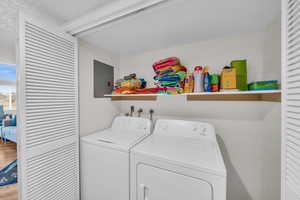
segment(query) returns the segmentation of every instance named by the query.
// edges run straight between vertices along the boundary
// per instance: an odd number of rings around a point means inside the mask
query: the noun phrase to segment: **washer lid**
[[[125,151],[129,151],[133,146],[139,142],[148,135],[150,134],[151,128],[151,122],[149,119],[129,117],[116,117],[113,123],[111,128],[100,131],[88,136],[82,137],[81,140],[83,142],[87,142],[93,144]]]
[[[158,121],[155,126],[155,130],[153,134],[132,149],[132,152],[136,154],[141,154],[151,156],[164,161],[169,162],[180,165],[185,167],[212,173],[223,176],[226,176],[226,170],[220,150],[217,141],[209,134],[198,134],[192,129],[186,129],[180,133],[177,131],[173,133],[168,132],[164,122],[163,133],[158,131],[161,129],[158,126],[162,124]],[[180,127],[176,128],[176,126],[187,125],[187,122],[182,123],[172,120],[172,128],[169,130],[181,130]],[[190,134],[189,130],[194,131]],[[195,122],[190,123],[195,125]]]

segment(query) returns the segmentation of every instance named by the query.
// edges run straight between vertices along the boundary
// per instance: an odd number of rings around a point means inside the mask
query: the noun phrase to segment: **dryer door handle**
[[[141,196],[140,200],[149,200],[149,195],[148,197],[149,192],[149,188],[147,187],[143,184],[141,184],[140,187],[141,192]]]

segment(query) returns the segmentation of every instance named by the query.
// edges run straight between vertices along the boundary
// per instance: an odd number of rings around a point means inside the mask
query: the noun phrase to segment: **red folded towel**
[[[180,60],[178,58],[174,57],[172,57],[162,60],[159,61],[153,64],[153,68],[156,73],[159,69],[169,66],[179,65],[180,64]]]

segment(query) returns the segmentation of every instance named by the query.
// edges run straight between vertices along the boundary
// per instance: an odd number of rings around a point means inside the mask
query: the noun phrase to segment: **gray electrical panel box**
[[[113,89],[114,83],[114,67],[101,62],[96,60],[94,60],[94,97],[97,98],[103,98],[105,94],[111,94]]]

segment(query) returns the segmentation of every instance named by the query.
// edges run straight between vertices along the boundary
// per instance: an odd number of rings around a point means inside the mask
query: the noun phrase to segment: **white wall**
[[[16,64],[15,50],[14,46],[0,46],[0,63],[3,64]]]
[[[280,175],[281,166],[279,165],[281,152],[280,146],[281,140],[280,130],[281,124],[281,112],[278,104],[271,112],[268,112],[265,118],[265,127],[266,131],[263,135],[264,146],[263,169],[263,199],[277,199],[280,194],[280,189],[279,185],[275,184],[280,182]],[[279,15],[267,28],[265,33],[264,48],[264,59],[263,78],[267,80],[281,80],[281,19]]]
[[[80,132],[81,136],[83,136],[98,130],[106,128],[111,124],[113,117],[119,113],[117,106],[107,98],[94,98],[93,89],[93,63],[94,59],[108,64],[112,66],[118,66],[118,57],[111,54],[102,50],[95,48],[88,44],[80,40],[79,43],[79,73],[80,95]]]
[[[130,105],[143,108],[147,112],[152,107],[155,111],[155,115],[161,117],[186,119],[206,121],[212,123],[216,128],[220,145],[224,156],[228,172],[228,200],[280,200],[280,104],[267,102],[187,102],[184,97],[168,96],[170,97],[159,97],[157,101],[151,102],[120,102],[120,108],[122,112],[128,112]],[[195,43],[134,55],[121,56],[120,61],[120,70],[119,77],[135,72],[138,76],[147,79],[150,87],[154,73],[151,65],[156,61],[163,58],[171,56],[176,56],[180,58],[183,64],[192,69],[195,65],[210,65],[212,72],[218,72],[224,65],[229,64],[231,60],[247,58],[248,62],[248,76],[249,82],[259,80],[270,77],[274,78],[279,77],[280,67],[277,60],[271,60],[272,52],[277,54],[277,50],[268,51],[270,57],[265,58],[264,56],[272,41],[274,43],[273,48],[278,47],[279,40],[270,41],[266,34],[274,34],[271,32],[277,30],[275,25],[269,27],[268,32],[257,33],[228,38],[221,38],[216,40],[196,42]],[[264,68],[268,63],[274,71],[274,75],[270,76]]]
[[[264,57],[263,64],[264,64],[263,71],[263,78],[267,80],[281,80],[281,28],[281,24],[280,17],[278,17],[268,26],[266,32],[265,32],[263,48],[264,48],[264,52],[263,57]]]

